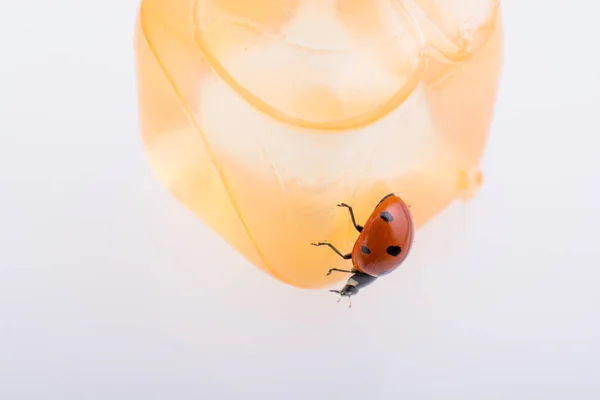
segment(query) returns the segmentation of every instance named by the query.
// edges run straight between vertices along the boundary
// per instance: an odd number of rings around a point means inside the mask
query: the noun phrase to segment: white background
[[[327,291],[301,291],[278,283],[255,269],[172,198],[158,183],[146,161],[139,134],[132,34],[138,3],[133,0],[39,0],[0,1],[0,399],[76,400],[81,399],[354,399],[600,399],[600,4],[596,1],[521,0],[504,2],[505,60],[495,119],[483,164],[485,183],[479,195],[465,206],[456,204],[419,232],[412,257],[402,269],[355,297],[351,310]]]

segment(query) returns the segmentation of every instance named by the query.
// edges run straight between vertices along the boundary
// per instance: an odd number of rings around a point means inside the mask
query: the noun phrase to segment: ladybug
[[[413,243],[414,233],[414,224],[408,205],[393,193],[389,193],[381,199],[368,219],[364,227],[356,223],[352,207],[344,203],[336,205],[347,208],[354,227],[360,234],[355,243],[351,253],[343,254],[329,242],[310,243],[314,246],[327,246],[344,259],[352,261],[353,268],[349,270],[333,268],[326,272],[328,276],[334,271],[352,274],[344,287],[340,290],[329,290],[340,295],[340,300],[345,296],[349,298],[357,294],[359,290],[373,283],[377,278],[388,274],[398,268],[408,255]]]

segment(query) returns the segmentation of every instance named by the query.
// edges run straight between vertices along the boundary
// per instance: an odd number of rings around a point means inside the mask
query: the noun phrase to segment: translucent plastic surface
[[[349,252],[357,235],[345,210],[335,206],[342,201],[353,206],[359,223],[365,220],[382,196],[392,191],[410,204],[417,228],[457,198],[471,197],[482,178],[477,166],[483,151],[492,114],[501,62],[501,38],[498,1],[484,0],[142,0],[136,38],[142,132],[148,156],[161,181],[182,202],[255,265],[281,281],[300,287],[313,288],[329,285],[347,277],[325,273],[330,268],[344,268],[348,262],[327,251],[310,246],[313,241],[327,240]]]

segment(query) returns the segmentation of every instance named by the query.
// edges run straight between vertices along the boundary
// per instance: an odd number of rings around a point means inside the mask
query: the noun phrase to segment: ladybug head
[[[356,294],[360,290],[356,287],[348,284],[341,289],[343,290],[330,290],[330,292],[332,292],[340,294],[340,298],[338,299],[338,303],[344,297],[348,297],[349,301],[349,307],[352,307],[351,296]]]
[[[377,278],[373,276],[360,272],[355,272],[348,280],[345,286],[340,290],[329,290],[332,292],[340,294],[342,298],[344,296],[348,297],[356,295],[359,291],[361,289],[369,285],[374,282]]]
[[[330,290],[330,292],[337,293],[341,295],[342,297],[345,296],[349,297],[354,295],[358,293],[359,289],[355,286],[349,285],[351,284],[347,284],[340,290]]]

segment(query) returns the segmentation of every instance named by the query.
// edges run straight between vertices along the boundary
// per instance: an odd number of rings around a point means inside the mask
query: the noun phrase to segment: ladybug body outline
[[[352,270],[333,268],[328,271],[327,276],[334,271],[352,274],[344,287],[340,290],[329,290],[332,292],[340,294],[340,298],[356,295],[359,290],[371,284],[380,277],[387,275],[397,269],[407,257],[411,249],[414,237],[414,224],[409,208],[404,201],[393,193],[389,193],[380,200],[363,226],[356,223],[352,207],[344,203],[336,205],[348,209],[354,228],[360,233],[350,253],[343,254],[329,242],[310,243],[314,246],[327,246],[344,259],[352,261]]]

